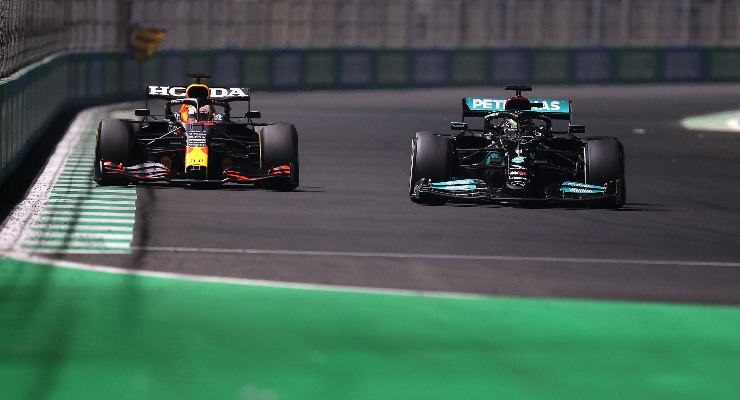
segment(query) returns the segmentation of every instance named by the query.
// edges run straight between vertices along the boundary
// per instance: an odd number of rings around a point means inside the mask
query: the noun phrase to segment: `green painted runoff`
[[[673,399],[740,399],[740,310],[736,307],[494,297],[453,298],[234,285],[59,268],[0,258],[0,399],[287,399]]]

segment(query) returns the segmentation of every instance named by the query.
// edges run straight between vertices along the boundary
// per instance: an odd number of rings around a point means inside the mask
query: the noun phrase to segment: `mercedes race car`
[[[251,96],[248,88],[214,88],[201,83],[210,76],[199,74],[189,74],[196,82],[186,87],[149,86],[146,108],[135,110],[134,114],[142,119],[103,119],[98,128],[95,154],[94,179],[99,185],[127,185],[131,183],[161,181],[191,185],[232,183],[257,185],[272,190],[291,190],[299,186],[298,135],[293,124],[256,122],[252,120],[262,117],[259,111],[251,111]],[[163,115],[152,115],[148,108],[150,99],[166,100]],[[246,102],[247,112],[242,116],[234,118],[231,114],[233,102]]]
[[[462,99],[462,122],[451,122],[452,134],[444,135],[425,131],[416,133],[412,145],[409,198],[415,203],[438,204],[451,200],[466,201],[485,201],[503,203],[555,202],[561,203],[578,202],[601,207],[620,208],[626,201],[625,161],[623,145],[614,137],[578,137],[574,134],[585,134],[585,126],[571,124],[571,101],[562,99],[527,99],[521,93],[532,90],[530,86],[507,86],[505,90],[514,90],[516,95],[507,99],[470,97]],[[470,127],[465,117],[476,117],[480,127]]]

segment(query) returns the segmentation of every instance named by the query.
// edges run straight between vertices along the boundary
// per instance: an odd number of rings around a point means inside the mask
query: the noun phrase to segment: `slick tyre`
[[[585,153],[585,157],[586,179],[587,183],[595,185],[602,185],[608,182],[612,182],[613,187],[608,187],[606,191],[616,193],[616,198],[597,203],[595,206],[609,208],[619,208],[625,204],[626,200],[625,161],[623,145],[616,138],[608,137],[587,138]]]
[[[108,174],[102,171],[102,163],[108,161],[125,165],[129,165],[132,159],[133,147],[133,134],[131,126],[124,121],[117,119],[104,119],[99,123],[96,141],[94,172],[94,181],[102,186],[123,186],[128,185],[129,180],[122,176]]]
[[[423,204],[440,204],[445,202],[444,198],[431,197],[427,195],[415,193],[415,188],[421,179],[429,179],[433,181],[444,181],[450,179],[452,167],[452,144],[449,138],[442,136],[437,136],[430,132],[422,131],[424,132],[417,132],[412,142],[411,163],[409,183],[409,195],[412,202]]]
[[[284,177],[268,178],[263,181],[263,187],[268,190],[287,191],[293,190],[299,186],[299,174],[298,137],[296,129],[294,125],[285,123],[277,123],[263,127],[259,134],[261,149],[261,164],[264,172],[268,173],[271,168],[287,165],[291,166],[291,172],[289,177]]]

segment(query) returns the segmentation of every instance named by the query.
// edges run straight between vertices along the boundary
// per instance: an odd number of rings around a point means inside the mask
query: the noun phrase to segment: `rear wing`
[[[228,88],[210,87],[210,98],[216,100],[227,102],[234,101],[249,101],[251,96],[251,92],[249,88],[242,88],[238,87]],[[148,86],[147,95],[147,99],[152,99],[173,100],[186,98],[186,87],[178,86]]]
[[[483,117],[493,112],[502,111],[506,111],[505,106],[507,99],[474,97],[467,97],[462,99],[463,117]],[[542,107],[532,107],[531,111],[544,114],[553,119],[570,120],[571,108],[571,101],[566,99],[529,99],[533,103],[540,103]]]

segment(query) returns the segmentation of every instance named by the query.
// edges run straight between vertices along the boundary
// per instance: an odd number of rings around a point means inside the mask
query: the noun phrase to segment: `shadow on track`
[[[251,192],[249,191],[261,192],[266,191],[260,187],[241,185],[222,185],[218,184],[210,185],[192,185],[180,186],[174,185],[164,182],[156,182],[152,183],[139,183],[137,187],[149,189],[195,190],[210,191],[236,191]],[[314,186],[302,186],[294,190],[286,191],[286,193],[292,192],[301,193],[321,193],[325,192],[324,187]]]
[[[503,208],[541,210],[567,210],[578,211],[597,210],[619,212],[666,212],[671,210],[663,204],[639,203],[628,203],[618,209],[607,208],[603,207],[585,205],[581,206],[571,206],[560,204],[537,203],[519,204],[514,203],[510,204],[463,202],[450,202],[441,204],[424,204],[418,205],[424,207],[442,207],[465,208],[493,208],[498,209]]]

